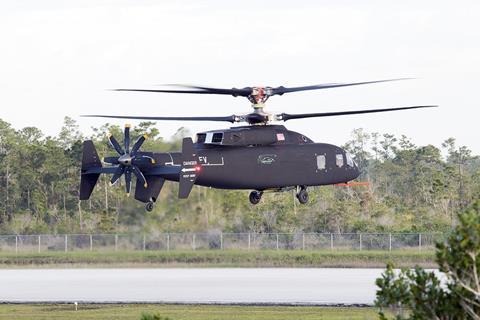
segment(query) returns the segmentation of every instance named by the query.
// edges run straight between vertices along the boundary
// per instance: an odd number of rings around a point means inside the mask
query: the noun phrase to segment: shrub
[[[172,320],[171,318],[167,317],[160,316],[158,313],[152,314],[154,313],[142,313],[140,320]]]
[[[445,242],[437,244],[436,259],[440,270],[446,277],[446,284],[442,285],[440,280],[434,272],[426,271],[418,267],[413,270],[402,270],[396,274],[391,264],[387,265],[387,269],[381,278],[377,279],[376,283],[379,288],[375,305],[380,308],[379,314],[381,319],[387,319],[383,309],[389,309],[393,314],[395,319],[480,319],[480,201],[476,201],[467,211],[459,215],[459,223]]]

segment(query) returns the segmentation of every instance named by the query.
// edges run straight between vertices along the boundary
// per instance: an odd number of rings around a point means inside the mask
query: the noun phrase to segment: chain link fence
[[[398,250],[433,250],[436,242],[444,240],[445,235],[440,233],[345,233],[341,234],[333,233],[197,233],[163,233],[154,235],[148,234],[75,234],[55,235],[51,234],[33,235],[0,235],[0,252],[30,253],[53,252],[104,251],[162,251],[185,250],[328,250],[334,251],[371,250],[389,251]]]

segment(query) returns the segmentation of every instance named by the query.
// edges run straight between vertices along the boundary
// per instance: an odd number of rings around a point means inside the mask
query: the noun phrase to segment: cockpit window
[[[198,134],[197,135],[197,143],[204,143],[206,139],[206,134],[204,133],[200,133]]]
[[[214,133],[212,139],[212,143],[221,143],[223,139],[223,133]]]
[[[343,154],[336,154],[336,166],[339,167],[343,167],[344,163]]]
[[[354,162],[350,154],[348,153],[346,153],[346,162],[349,167],[354,167]]]

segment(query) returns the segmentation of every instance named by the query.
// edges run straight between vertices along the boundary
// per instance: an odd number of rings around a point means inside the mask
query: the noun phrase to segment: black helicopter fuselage
[[[196,177],[195,184],[210,187],[222,189],[251,189],[259,191],[297,186],[317,186],[348,182],[358,177],[359,171],[356,165],[345,150],[334,145],[322,143],[315,143],[301,134],[287,130],[282,126],[261,126],[257,127],[242,127],[197,134],[197,141],[195,145]],[[149,155],[155,158],[156,165],[165,166],[182,166],[182,152],[171,152],[169,153],[153,153]],[[167,180],[179,181],[179,174],[170,173],[161,176]],[[215,134],[223,136],[214,142],[205,140],[210,133],[213,138]],[[237,145],[227,138],[232,132],[237,135],[238,141]],[[261,142],[269,144],[262,146]]]
[[[222,189],[249,189],[258,190],[279,189],[292,186],[317,186],[348,182],[358,177],[359,173],[358,169],[354,163],[347,164],[345,150],[333,145],[320,143],[312,143],[301,145],[292,145],[249,147],[227,147],[205,148],[197,145],[197,177],[195,183],[197,185]],[[153,155],[158,164],[180,166],[182,154],[178,152],[156,154]],[[178,182],[179,178],[178,174],[166,174],[162,176],[167,180]],[[316,160],[319,155],[325,157],[324,167]],[[337,165],[337,161],[344,162],[341,167]],[[341,156],[344,160],[337,160]]]

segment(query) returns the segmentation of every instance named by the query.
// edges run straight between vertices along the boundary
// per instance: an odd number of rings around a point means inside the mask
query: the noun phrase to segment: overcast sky
[[[480,38],[480,1],[249,1],[103,1],[41,1],[1,0],[0,8],[0,118],[18,128],[35,125],[49,135],[57,134],[66,115],[76,119],[84,133],[106,121],[100,119],[78,118],[80,114],[94,113],[155,116],[226,115],[251,112],[247,99],[224,96],[203,96],[113,92],[107,88],[146,88],[165,83],[201,84],[228,88],[257,85],[292,86],[332,82],[360,81],[414,76],[415,80],[298,93],[270,98],[267,111],[286,112],[317,112],[432,104],[438,104],[441,108],[331,118],[298,120],[285,123],[292,130],[299,131],[316,141],[342,144],[349,139],[352,129],[361,127],[371,132],[406,134],[418,145],[433,144],[439,146],[447,137],[456,137],[460,145],[465,145],[480,154],[479,114]],[[193,132],[224,127],[222,123],[179,123],[157,122],[163,137],[169,137],[181,126],[188,126]],[[123,127],[124,120],[112,120]]]

